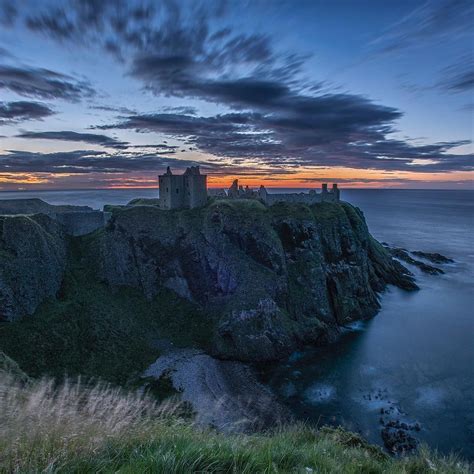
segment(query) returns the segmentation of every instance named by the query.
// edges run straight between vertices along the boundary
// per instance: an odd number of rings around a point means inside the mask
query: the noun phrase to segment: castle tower
[[[265,187],[264,185],[261,185],[258,191],[258,195],[261,200],[265,203],[267,202],[268,192]]]
[[[206,204],[207,200],[207,175],[201,175],[199,166],[191,166],[193,167],[187,168],[183,176],[184,178],[184,192],[185,206],[191,208],[200,207]]]
[[[339,201],[340,199],[340,189],[339,191],[338,186],[335,182],[332,186],[332,192],[334,195],[334,199],[335,201]]]
[[[207,200],[207,176],[200,174],[199,166],[187,168],[183,175],[173,175],[168,166],[165,174],[159,176],[159,186],[160,194],[159,198],[160,204],[160,208],[170,210],[170,209],[191,208],[198,207],[206,204]]]

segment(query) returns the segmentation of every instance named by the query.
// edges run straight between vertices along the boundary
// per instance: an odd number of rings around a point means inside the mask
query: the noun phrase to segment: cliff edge
[[[140,289],[148,299],[153,299],[160,288],[165,287],[200,307],[211,320],[213,351],[216,356],[247,361],[259,361],[277,359],[287,354],[300,344],[321,342],[335,335],[339,327],[356,320],[372,317],[379,310],[378,294],[388,283],[410,290],[417,288],[407,270],[401,265],[369,234],[362,212],[347,203],[306,205],[282,203],[267,207],[255,200],[217,201],[208,206],[196,210],[163,211],[151,206],[140,206],[123,209],[115,213],[97,241],[101,278],[112,287],[130,286]]]
[[[379,308],[378,294],[390,283],[410,291],[417,288],[408,271],[370,235],[361,211],[346,203],[324,203],[312,205],[281,203],[268,207],[254,200],[217,200],[200,209],[165,211],[151,205],[116,208],[106,226],[82,237],[69,236],[57,221],[43,214],[0,217],[0,317],[8,321],[29,317],[3,328],[0,339],[3,350],[29,374],[84,373],[120,382],[128,379],[131,373],[141,374],[160,352],[153,344],[157,339],[168,339],[178,348],[193,347],[218,358],[245,361],[267,361],[282,358],[304,344],[319,344],[334,339],[342,325],[374,316]]]

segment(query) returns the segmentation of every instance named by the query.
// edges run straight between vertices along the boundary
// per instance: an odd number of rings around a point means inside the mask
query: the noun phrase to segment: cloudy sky
[[[0,190],[127,187],[156,186],[156,175],[169,165],[178,170],[197,163],[210,175],[210,185],[222,186],[237,175],[245,183],[281,187],[319,187],[319,182],[336,180],[350,187],[472,188],[473,169],[474,3],[470,0],[263,0],[209,1],[33,0],[0,1]]]

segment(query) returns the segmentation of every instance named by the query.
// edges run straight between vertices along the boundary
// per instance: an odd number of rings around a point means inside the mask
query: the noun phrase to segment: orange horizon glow
[[[339,184],[340,188],[413,188],[415,184],[425,188],[429,185],[446,187],[452,184],[453,188],[473,188],[474,178],[474,172],[431,173],[409,172],[396,172],[373,170],[364,170],[334,167],[330,168],[307,169],[295,172],[284,173],[277,175],[271,173],[258,175],[254,173],[217,175],[208,174],[208,185],[209,189],[228,188],[234,179],[238,179],[241,185],[256,188],[263,184],[266,188],[287,188],[304,189],[313,188],[320,189],[323,182],[330,184],[335,182]],[[86,175],[82,174],[17,173],[0,173],[0,190],[8,191],[21,190],[104,189],[158,189],[158,183],[154,174],[141,175],[130,177],[120,173],[107,175],[103,174]]]

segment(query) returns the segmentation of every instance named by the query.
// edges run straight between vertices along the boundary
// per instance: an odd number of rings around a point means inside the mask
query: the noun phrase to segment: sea
[[[436,276],[424,274],[415,267],[409,267],[415,274],[420,291],[408,292],[389,286],[380,297],[381,309],[377,316],[366,322],[359,322],[343,330],[337,341],[322,348],[309,348],[293,354],[286,360],[267,368],[262,376],[283,402],[289,406],[297,418],[320,424],[338,424],[360,433],[372,442],[381,444],[382,413],[393,408],[403,420],[420,423],[421,430],[415,434],[418,439],[443,453],[455,452],[468,459],[474,458],[474,190],[385,190],[352,189],[342,191],[341,198],[360,208],[364,212],[371,234],[380,241],[412,251],[437,252],[453,259],[454,263],[440,265],[446,274]],[[124,204],[137,197],[157,198],[157,189],[121,189],[117,190],[91,190],[0,192],[0,199],[38,197],[51,204],[87,205],[100,210],[104,204]]]

